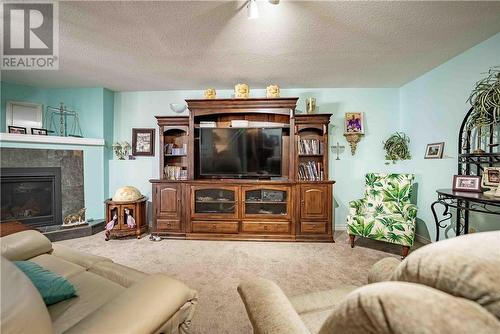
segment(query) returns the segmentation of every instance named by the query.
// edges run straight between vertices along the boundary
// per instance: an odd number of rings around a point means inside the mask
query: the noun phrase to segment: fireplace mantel
[[[0,142],[14,142],[37,143],[46,143],[51,144],[70,145],[93,146],[104,146],[105,144],[104,139],[92,138],[65,137],[55,136],[48,136],[38,135],[22,134],[0,133]]]

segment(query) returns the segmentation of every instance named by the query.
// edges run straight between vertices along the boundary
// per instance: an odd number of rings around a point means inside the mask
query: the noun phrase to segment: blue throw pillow
[[[46,305],[51,305],[75,296],[77,296],[74,286],[67,280],[63,277],[47,270],[35,263],[30,261],[14,261],[14,263],[32,282],[41,295]]]

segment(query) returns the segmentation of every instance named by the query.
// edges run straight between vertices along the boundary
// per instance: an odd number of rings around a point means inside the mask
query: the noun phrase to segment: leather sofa
[[[312,293],[288,298],[276,284],[263,278],[256,278],[241,283],[238,289],[256,334],[305,334],[309,333],[332,334],[384,333],[399,334],[453,333],[458,334],[500,333],[500,231],[471,234],[427,245],[413,252],[403,261],[393,258],[382,259],[373,266],[368,278],[368,284],[362,287],[346,286],[337,289]]]
[[[107,258],[78,252],[66,247],[52,243],[39,232],[31,230],[16,233],[0,238],[1,248],[1,333],[100,333],[189,333],[190,324],[197,302],[197,293],[178,281],[162,274],[149,275],[125,266],[118,264]],[[11,261],[22,261],[29,260],[69,280],[76,289],[78,296],[57,303],[47,307],[33,284]]]

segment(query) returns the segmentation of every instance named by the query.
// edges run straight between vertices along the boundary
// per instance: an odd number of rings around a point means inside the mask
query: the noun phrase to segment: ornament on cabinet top
[[[213,88],[209,88],[204,91],[204,95],[205,99],[216,99],[216,90]]]
[[[248,98],[249,96],[250,89],[248,85],[246,84],[236,84],[234,90],[234,94],[235,98]]]
[[[273,84],[266,87],[266,97],[269,98],[279,98],[280,96],[280,87],[277,85]]]

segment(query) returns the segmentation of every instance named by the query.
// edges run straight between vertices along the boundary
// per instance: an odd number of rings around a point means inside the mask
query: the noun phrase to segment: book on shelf
[[[300,155],[320,155],[322,151],[322,144],[321,140],[317,139],[299,139],[298,144],[298,151]]]
[[[183,144],[180,148],[178,145],[171,143],[166,143],[165,146],[164,154],[167,155],[186,155],[187,153],[187,144]]]
[[[166,165],[164,169],[164,171],[166,179],[171,180],[187,180],[187,171],[186,167],[185,167]]]
[[[199,123],[200,128],[215,128],[217,127],[217,123],[214,121],[200,121],[200,125]]]
[[[298,167],[298,174],[299,180],[304,181],[324,181],[324,173],[323,164],[320,162],[310,161],[305,162],[301,162]]]

